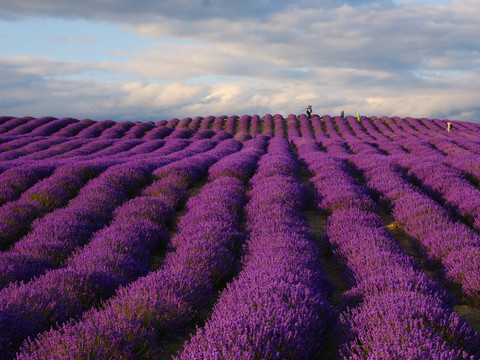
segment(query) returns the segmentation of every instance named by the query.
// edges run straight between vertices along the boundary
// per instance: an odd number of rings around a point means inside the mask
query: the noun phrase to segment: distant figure
[[[358,112],[357,114],[357,121],[360,122],[361,118],[360,114]]]
[[[308,105],[306,109],[306,114],[309,119],[311,118],[312,110],[312,106],[310,105]]]
[[[344,118],[344,112],[342,109],[341,114],[342,115],[340,115],[343,120]]]
[[[451,127],[452,123],[449,121],[447,121],[446,125],[446,129],[449,133],[451,131]]]

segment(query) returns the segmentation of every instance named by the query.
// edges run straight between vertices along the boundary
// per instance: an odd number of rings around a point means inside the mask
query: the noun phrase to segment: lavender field
[[[399,359],[480,359],[480,124],[452,121],[451,133],[446,131],[446,120],[390,117],[345,117],[266,114],[162,120],[156,123],[97,121],[68,118],[0,117],[0,359],[36,360],[51,359]]]

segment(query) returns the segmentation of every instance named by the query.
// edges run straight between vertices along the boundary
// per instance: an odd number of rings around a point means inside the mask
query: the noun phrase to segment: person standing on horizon
[[[446,130],[449,132],[451,132],[451,127],[452,123],[449,121],[447,121],[446,126]]]
[[[360,114],[358,112],[357,114],[357,121],[360,122],[361,118]]]
[[[312,106],[310,105],[308,105],[306,109],[306,114],[309,119],[311,118],[312,110]]]
[[[344,118],[344,112],[342,109],[341,114],[342,115],[340,115],[343,120]]]

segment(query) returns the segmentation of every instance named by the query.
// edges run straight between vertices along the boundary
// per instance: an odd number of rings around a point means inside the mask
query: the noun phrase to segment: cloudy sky
[[[480,122],[480,1],[473,0],[159,0],[0,0],[0,115],[45,116],[124,120],[157,120],[191,116],[280,113],[285,115],[301,112],[310,103],[315,113],[336,115],[343,109],[348,114],[387,115],[446,118]]]

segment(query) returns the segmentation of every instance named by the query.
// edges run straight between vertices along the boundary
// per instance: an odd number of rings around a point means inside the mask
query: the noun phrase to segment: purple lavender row
[[[51,146],[49,145],[58,146],[50,140],[61,139],[59,145],[70,142],[70,139],[64,138],[47,137],[46,140],[38,141],[16,150],[16,153],[10,154],[11,159],[9,161],[10,166],[17,166],[30,161],[28,157],[33,155],[33,157],[44,149],[49,150]],[[58,155],[53,155],[48,160],[55,160],[81,154],[89,154],[104,148],[112,144],[112,140],[100,140],[96,141],[88,141],[79,147],[69,151],[67,151]],[[9,153],[1,153],[5,155]],[[27,157],[23,160],[26,155]]]
[[[412,128],[420,133],[420,134],[425,135],[429,137],[434,137],[438,136],[438,133],[428,128],[416,118],[408,117],[407,117],[403,119],[406,125]]]
[[[199,125],[200,127],[201,122],[203,119],[204,118],[200,116],[196,116],[198,117],[193,118],[191,122],[188,125],[188,127],[195,131],[199,130]]]
[[[61,143],[67,141],[67,139],[59,138],[52,138],[48,137],[41,140],[35,141],[19,148],[1,153],[0,154],[0,161],[9,161],[33,153],[46,149],[50,147]]]
[[[223,126],[225,117],[223,116],[219,116],[214,118],[212,128],[213,131],[218,132],[223,130]]]
[[[305,359],[318,356],[330,311],[326,298],[328,293],[325,276],[321,269],[319,251],[312,241],[314,235],[301,213],[307,201],[307,190],[297,178],[299,167],[291,153],[287,141],[279,137],[270,141],[267,155],[260,159],[258,171],[251,181],[250,201],[246,207],[247,227],[250,233],[245,249],[246,253],[242,261],[243,267],[240,273],[220,296],[208,321],[186,344],[180,359]]]
[[[144,160],[147,158],[142,154],[150,153],[155,156],[162,154],[168,154],[174,151],[180,150],[177,140],[166,142],[162,140],[153,140],[149,141],[137,140],[102,140],[98,139],[90,142],[81,147],[52,158],[56,164],[68,163],[74,161],[82,161],[94,159],[112,164],[137,160]],[[183,144],[182,148],[186,146],[189,142]]]
[[[448,156],[465,156],[479,155],[474,152],[464,147],[459,145],[454,141],[452,139],[448,139],[443,137],[438,137],[428,141],[428,143],[432,145],[437,149]]]
[[[453,124],[457,126],[458,126],[459,129],[464,129],[478,133],[479,130],[475,123],[466,122],[460,121],[452,121]],[[445,125],[446,120],[443,120],[443,128]]]
[[[350,118],[355,120],[355,118],[351,116],[347,116],[345,117],[347,118],[343,119],[342,118],[337,116],[336,118],[335,116],[335,123],[340,134],[345,140],[356,139],[357,139],[355,135],[352,131],[348,124]]]
[[[8,136],[0,135],[0,152],[2,151],[1,149],[4,144],[13,140],[17,138],[18,137],[12,136],[14,137]]]
[[[38,223],[28,240],[22,242],[11,254],[28,260],[28,254],[34,254],[32,260],[39,259],[32,267],[41,267],[43,271],[48,267],[40,260],[53,260],[49,262],[61,261],[61,252],[83,237],[88,239],[88,233],[94,227],[105,221],[109,211],[107,208],[97,208],[99,204],[93,199],[95,191],[100,194],[106,198],[105,205],[112,207],[112,203],[120,201],[126,195],[121,192],[122,186],[136,187],[134,180],[128,173],[130,169],[122,169],[130,179],[122,178],[121,172],[110,171],[108,179],[100,186],[83,188],[91,191],[83,191],[66,210],[47,220]],[[47,303],[54,304],[53,308],[65,310],[66,308],[78,306],[78,301],[54,302],[56,292],[71,288],[79,292],[86,291],[92,292],[101,276],[93,274],[89,279],[82,279],[74,274],[52,273],[48,276],[25,285],[13,285],[0,292],[2,308],[0,312],[2,341],[0,345],[1,353],[5,355],[14,347],[19,345],[22,339],[40,326],[44,326],[46,322],[50,324],[54,323],[57,315],[52,313],[52,306]],[[13,264],[21,268],[25,263]],[[63,235],[64,243],[60,242]]]
[[[52,330],[25,344],[16,359],[29,359],[84,358],[85,351],[95,358],[154,358],[158,339],[181,329],[182,324],[192,321],[197,311],[209,303],[208,297],[213,297],[214,285],[226,276],[225,269],[235,265],[225,259],[231,245],[242,236],[236,229],[236,221],[244,200],[244,187],[239,180],[223,177],[203,187],[201,192],[187,204],[187,212],[178,225],[178,233],[171,243],[178,249],[169,253],[162,268],[142,278],[119,290],[116,296],[105,303],[102,309],[94,310],[86,314],[81,322],[69,322],[58,330]],[[195,156],[189,164],[185,163],[183,168],[170,168],[169,176],[161,177],[160,183],[168,184],[185,189],[187,184],[195,181],[213,162],[239,149],[240,142],[226,140],[208,153]],[[174,191],[169,201],[174,205],[177,200]],[[200,173],[191,172],[193,163]],[[200,272],[199,265],[205,270]],[[152,189],[145,191],[150,193]]]
[[[314,115],[311,119],[311,120],[305,115],[307,114],[300,114],[298,117],[300,125],[300,131],[303,137],[311,139],[314,139],[314,134],[312,130],[312,126],[314,121],[318,119],[319,120],[318,116]]]
[[[15,117],[11,116],[0,116],[0,125],[2,125],[9,120],[13,119]]]
[[[476,141],[472,141],[459,136],[454,136],[456,137],[451,137],[451,141],[456,145],[457,145],[457,148],[462,148],[468,151],[472,152],[476,154],[480,154],[480,144]]]
[[[475,123],[460,121],[451,121],[452,125],[452,129],[457,130],[453,134],[458,135],[464,138],[468,138],[469,140],[473,140],[474,142],[478,142],[479,129]],[[432,119],[437,124],[444,129],[446,128],[446,124],[448,120],[444,120]]]
[[[328,135],[330,139],[338,140],[343,141],[343,139],[339,134],[336,129],[335,123],[338,121],[333,122],[335,121],[329,116],[324,116],[324,119]]]
[[[180,129],[187,128],[189,124],[192,120],[193,119],[189,117],[185,117],[180,120],[176,126],[175,130],[176,129]]]
[[[435,136],[432,140],[431,136],[423,135],[416,135],[423,140],[430,144],[436,145],[439,144],[445,145],[445,142],[449,142],[446,140],[447,136],[454,136],[455,134],[448,133],[444,133],[440,136],[435,133],[432,136]],[[470,141],[466,139],[457,136],[457,140],[462,139],[461,143],[464,145],[460,146],[457,145],[457,150],[462,150],[462,146],[474,152],[479,151],[479,146],[478,142],[474,141]],[[456,145],[453,141],[448,148],[444,147],[444,149],[451,151],[453,146]],[[440,151],[436,151],[441,155],[444,155]],[[411,119],[412,118],[407,118],[404,120]],[[451,154],[449,151],[447,154]]]
[[[357,138],[362,140],[369,141],[375,140],[375,138],[370,135],[362,128],[362,124],[369,122],[368,118],[364,117],[361,118],[360,122],[352,116],[347,116],[345,120],[349,123],[348,124]]]
[[[180,120],[177,118],[173,118],[169,120],[168,121],[165,125],[165,126],[170,127],[174,129],[175,129],[178,124]]]
[[[284,125],[285,121],[282,115],[279,114],[275,114],[273,117],[274,125],[274,129],[275,137],[285,138],[285,127]]]
[[[133,177],[128,171],[139,171],[138,166],[122,165],[111,169],[82,189],[78,198],[74,199],[67,208],[58,210],[50,214],[43,219],[35,222],[31,233],[16,243],[11,252],[5,253],[0,259],[3,271],[1,287],[13,281],[25,280],[42,272],[46,269],[60,266],[76,247],[88,240],[92,233],[109,220],[109,215],[115,206],[118,205],[140,185],[140,179],[135,178],[135,182],[131,184],[121,179],[117,179],[118,175],[111,175],[121,171],[125,172],[124,177]],[[98,164],[88,165],[78,165],[66,168],[66,172],[71,172],[79,177],[89,172],[91,176],[100,169]],[[150,168],[169,161],[167,157],[160,157],[160,161],[151,160],[142,167]],[[109,186],[111,181],[120,188],[117,193],[109,191]],[[206,147],[197,146],[196,152],[206,151],[211,148],[210,144]],[[108,196],[115,196],[119,197],[113,201]],[[88,212],[93,207],[95,213]],[[166,167],[166,171],[173,166]],[[19,263],[16,267],[13,262]],[[95,212],[96,208],[102,210]]]
[[[68,125],[52,135],[52,136],[59,137],[69,137],[77,135],[79,132],[96,123],[94,121],[90,119],[84,119],[77,122]]]
[[[262,134],[268,137],[273,138],[274,134],[274,125],[273,118],[271,114],[265,114],[265,116],[263,118],[263,132]]]
[[[444,132],[446,128],[446,126],[442,126],[441,127],[440,122],[435,121],[435,119],[422,118],[421,121],[421,123],[429,129],[437,132],[442,131]],[[452,122],[452,128],[454,129],[456,128],[454,124]]]
[[[172,209],[160,200],[138,198],[118,209],[113,225],[100,231],[90,243],[68,260],[66,268],[51,271],[26,284],[12,285],[0,292],[0,297],[5,305],[0,308],[0,318],[6,314],[15,317],[19,328],[11,329],[1,323],[4,341],[3,346],[11,352],[15,350],[26,336],[32,336],[56,323],[62,322],[73,316],[78,315],[111,294],[113,289],[145,273],[148,267],[145,261],[145,255],[156,243],[166,240],[166,234],[158,224]],[[65,216],[61,221],[64,225],[53,242],[44,237],[50,223],[44,223],[44,228],[36,228],[29,239],[20,248],[26,254],[35,246],[35,240],[42,243],[36,249],[41,252],[40,257],[54,265],[59,266],[73,250],[87,241],[93,232],[97,230],[109,220],[115,207],[125,201],[130,192],[140,188],[147,178],[152,166],[126,164],[111,168],[98,178],[91,191],[83,191],[84,198],[77,197],[65,211]],[[137,216],[159,216],[157,224],[149,224],[144,217],[137,224],[134,220],[137,206]],[[130,243],[122,255],[116,258],[114,249]],[[195,163],[201,163],[200,159],[192,158],[189,163],[184,163],[185,169],[192,169]],[[221,144],[215,152],[222,153],[232,148],[231,144]],[[75,224],[69,228],[67,218],[78,220]],[[107,193],[103,199],[98,197],[97,189]],[[206,156],[202,162],[211,162],[213,158]],[[63,214],[58,214],[50,219],[56,221]],[[32,307],[32,298],[37,298],[37,303]],[[66,231],[71,230],[68,237],[62,237]],[[158,206],[150,211],[143,212],[154,205]],[[65,291],[55,291],[58,286]],[[47,304],[54,304],[59,306],[48,307]],[[75,282],[81,286],[75,287]]]
[[[157,139],[159,140],[155,140],[145,141],[141,140],[139,143],[129,150],[122,154],[126,157],[137,155],[153,153],[161,148],[166,144],[166,140]]]
[[[248,181],[255,171],[259,157],[264,153],[266,144],[266,138],[256,138],[244,142],[242,150],[223,159],[210,167],[209,172],[209,179],[212,181],[224,177],[231,177],[236,178],[248,184]]]
[[[366,120],[362,119],[362,125],[365,127],[367,134],[374,138],[376,141],[383,142],[390,142],[393,140],[387,135],[392,132],[387,130],[386,134],[382,133],[376,125],[379,125],[378,124],[378,118],[374,117],[370,117],[370,118]],[[376,124],[375,126],[374,124],[375,122]],[[383,123],[382,124],[386,127]]]
[[[207,159],[214,160],[214,155],[209,155],[212,150],[214,154],[228,152],[230,147],[236,148],[241,143],[222,135],[226,133],[221,132],[210,139],[199,139],[194,141],[185,139],[170,139],[165,142],[164,146],[150,153],[147,157],[142,153],[126,157],[125,161],[136,163],[141,163],[156,167],[163,166],[152,172],[154,178],[159,179],[170,173],[174,169],[182,169],[183,172],[188,167],[192,168],[190,173],[201,170],[195,165],[195,161],[188,157],[201,156],[204,164]],[[166,162],[174,162],[164,166]],[[222,140],[229,139],[226,141]]]
[[[17,200],[23,192],[24,192],[36,183],[49,175],[54,171],[55,167],[47,164],[39,163],[35,164],[16,167],[6,170],[0,174],[0,206],[1,206],[10,201]]]
[[[436,193],[432,196],[440,195],[450,209],[462,216],[472,224],[476,229],[480,229],[480,209],[480,191],[468,181],[465,174],[457,168],[459,168],[471,174],[476,178],[480,178],[480,172],[476,171],[479,168],[471,162],[475,159],[469,161],[463,160],[455,156],[445,156],[439,151],[422,142],[408,139],[401,142],[405,148],[417,155],[413,157],[405,152],[403,149],[393,148],[388,149],[390,154],[401,155],[391,159],[397,164],[408,169],[408,174],[422,181],[423,186],[427,186],[427,192],[435,191]],[[437,139],[434,143],[439,144],[443,144],[443,149],[450,148],[454,145],[447,140]],[[461,155],[469,155],[468,151],[465,150]],[[442,161],[450,164],[454,167],[442,163]]]
[[[448,138],[457,140],[461,142],[465,145],[472,145],[473,147],[478,149],[480,144],[475,140],[478,140],[478,134],[472,137],[470,134],[465,134],[456,123],[457,122],[452,121],[452,132],[446,132],[446,121],[442,122],[437,119],[420,118],[422,119],[414,119],[414,121],[421,124],[429,129],[431,134],[435,137],[439,137],[437,136],[440,135],[444,138]],[[407,120],[412,118],[406,118]]]
[[[238,118],[235,114],[234,116],[230,116],[225,119],[225,126],[224,131],[229,134],[233,136],[235,134],[235,130],[237,119]]]
[[[80,250],[67,262],[67,266],[61,269],[51,270],[27,283],[12,284],[0,292],[0,329],[1,337],[0,349],[11,357],[25,339],[81,313],[98,303],[101,299],[109,296],[118,285],[134,276],[135,272],[146,268],[140,264],[147,248],[166,238],[166,231],[160,227],[146,222],[136,222],[133,216],[127,222],[125,210],[121,208],[123,221],[114,222],[111,226],[100,231],[86,247]],[[93,191],[80,194],[68,208],[69,214],[65,212],[50,219],[49,223],[44,223],[32,232],[32,236],[18,247],[19,254],[31,255],[56,267],[75,249],[87,241],[93,232],[106,224],[116,206],[127,200],[127,191],[143,186],[150,172],[143,167],[122,165],[108,170],[99,178]],[[58,228],[52,222],[66,223],[62,233],[56,232],[64,239],[53,239],[45,237],[45,230]],[[134,248],[128,247],[135,239],[142,239],[144,245],[137,254]],[[98,191],[109,201],[91,202],[99,197]],[[8,325],[9,317],[15,326]],[[69,232],[69,238],[65,238],[65,232]]]
[[[399,211],[398,216],[405,224],[405,230],[412,236],[418,238],[433,259],[442,262],[446,269],[448,279],[462,285],[462,293],[473,303],[478,304],[480,297],[480,283],[475,275],[480,269],[478,258],[480,254],[480,237],[472,232],[462,224],[454,223],[449,214],[432,200],[411,190],[410,194],[405,194],[402,201],[398,200],[394,201],[394,206],[398,204]],[[462,173],[442,164],[437,161],[422,159],[421,154],[429,154],[434,159],[439,157],[438,152],[427,146],[419,146],[418,142],[411,149],[418,153],[420,157],[412,158],[408,156],[394,158],[396,163],[409,168],[409,173],[414,175],[443,196],[449,206],[471,221],[474,227],[478,228],[478,212],[476,206],[478,206],[478,190],[472,186],[464,177]],[[417,227],[417,223],[408,218],[407,209],[402,206],[405,202],[411,206],[413,200],[423,204],[422,208],[426,207],[431,208],[430,212],[419,217],[424,223],[422,227]],[[400,177],[398,168],[395,176]],[[401,178],[396,182],[406,182]],[[442,244],[448,241],[448,246]]]
[[[421,133],[410,125],[404,118],[401,118],[397,116],[394,116],[389,119],[394,122],[395,122],[396,126],[401,129],[406,137],[412,137],[412,136],[424,139],[428,137],[428,138],[432,138]]]
[[[418,157],[413,158],[408,155],[394,162],[408,169],[407,174],[421,181],[421,187],[427,187],[427,193],[432,190],[435,192],[434,196],[439,196],[445,203],[448,208],[464,217],[475,229],[480,230],[480,191],[469,182],[463,172],[437,161]]]
[[[104,120],[102,121],[96,122],[93,124],[83,129],[79,132],[78,132],[77,136],[81,138],[95,138],[99,136],[103,131],[115,125],[116,124],[114,121],[110,120]]]
[[[248,135],[250,123],[251,117],[250,115],[244,115],[240,117],[238,121],[238,126],[237,133],[247,133]]]
[[[15,159],[14,163],[35,160],[40,160],[49,159],[55,156],[63,154],[79,148],[84,145],[89,141],[85,139],[78,139],[72,138],[58,144],[55,144],[44,150],[39,151],[35,152],[22,156]]]
[[[0,134],[3,134],[9,131],[26,123],[34,118],[26,116],[28,117],[22,117],[18,118],[16,117],[8,120],[0,126]]]
[[[198,130],[205,130],[210,129],[211,125],[215,118],[214,116],[206,116],[201,122],[200,126]]]
[[[142,137],[142,140],[149,140],[162,139],[169,135],[170,133],[174,131],[174,129],[170,127],[164,126],[157,126],[151,130],[145,135]]]
[[[327,151],[330,155],[342,158],[346,158],[351,155],[351,153],[347,148],[347,143],[342,139],[343,140],[332,139],[328,139],[321,142],[321,145],[326,148]]]
[[[240,141],[245,141],[252,138],[252,137],[249,133],[249,128],[251,116],[249,115],[242,115],[238,121],[238,128],[235,134],[234,139],[236,139]]]
[[[250,126],[249,133],[252,137],[253,138],[260,134],[261,132],[260,118],[259,115],[256,114],[252,116],[250,120]]]
[[[397,122],[398,118],[394,116],[392,117],[386,116],[382,116],[381,118],[386,126],[394,133],[404,138],[408,138],[413,137],[411,133],[405,131]],[[414,138],[418,137],[415,135],[413,135]]]
[[[453,157],[447,157],[443,162],[447,164],[466,173],[468,177],[473,180],[473,182],[477,184],[480,183],[480,169],[479,165],[480,161],[480,156],[476,155],[469,155],[471,156],[457,157],[459,156]]]
[[[191,129],[187,127],[182,128],[176,129],[172,132],[172,133],[165,137],[167,138],[164,139],[176,139],[174,138],[181,139],[186,139],[192,137],[192,136],[194,133],[195,132]]]
[[[95,208],[111,200],[107,196],[118,195],[120,200],[113,199],[113,204],[125,198],[125,191],[114,191],[115,184],[110,185],[106,183],[112,178],[111,171],[107,171],[104,175],[90,182],[80,190],[77,198],[73,199],[67,207],[56,210],[44,217],[36,219],[33,223],[30,233],[18,240],[9,251],[0,253],[0,289],[15,281],[25,281],[36,275],[43,273],[46,269],[53,268],[61,265],[66,258],[78,244],[84,243],[94,231],[103,225],[102,220],[107,222],[109,218]],[[59,188],[64,187],[73,193],[105,169],[105,165],[96,163],[68,165],[57,169],[51,178],[51,182]],[[118,179],[116,187],[121,188]],[[69,184],[62,186],[62,182]],[[52,192],[58,192],[57,188]],[[53,191],[48,187],[48,191]]]
[[[93,158],[97,159],[103,157],[108,158],[109,160],[118,156],[122,157],[127,152],[136,146],[142,144],[143,142],[142,140],[134,139],[129,139],[125,140],[116,140],[112,145],[98,151],[90,155],[85,156],[80,159],[83,160],[88,160]]]
[[[480,179],[480,168],[478,164],[480,160],[480,155],[473,149],[472,151],[472,146],[468,146],[464,143],[465,146],[458,144],[463,144],[457,140],[454,141],[440,138],[429,140],[429,143],[435,146],[438,151],[434,152],[431,156],[436,156],[443,161],[442,162],[462,171],[466,173],[478,182]],[[448,156],[442,156],[444,152]]]
[[[110,139],[88,139],[86,143],[80,147],[52,157],[51,159],[54,160],[66,159],[71,160],[80,161],[89,155],[102,150],[114,144],[114,140]],[[79,140],[84,140],[83,138]]]
[[[11,287],[1,294],[9,297],[10,301],[2,310],[8,309],[11,313],[13,308],[17,317],[16,325],[30,330],[23,332],[16,330],[17,334],[8,334],[13,345],[8,347],[12,353],[26,336],[33,336],[55,324],[65,321],[69,318],[80,314],[91,307],[97,305],[99,301],[108,298],[118,286],[126,284],[147,273],[149,269],[149,254],[154,248],[166,244],[169,236],[164,227],[172,219],[173,208],[155,197],[142,196],[131,200],[115,210],[114,219],[110,226],[97,232],[91,242],[68,259],[66,267],[49,272],[24,286],[15,288]],[[41,299],[40,304],[22,309],[19,303],[10,299],[19,299],[27,303],[33,298]],[[52,307],[46,309],[49,303],[61,305]],[[33,325],[29,322],[33,317],[37,320]]]
[[[325,122],[324,118],[320,119],[318,116],[314,116],[310,119],[313,127],[314,133],[314,138],[319,142],[329,139],[329,138],[324,131],[324,127],[323,125]]]
[[[17,149],[32,143],[39,140],[45,140],[41,137],[25,137],[13,136],[15,137],[10,137],[9,136],[8,141],[6,141],[0,145],[0,151],[1,153]]]
[[[26,122],[6,132],[6,134],[11,135],[29,134],[30,133],[35,129],[40,126],[50,122],[50,121],[55,120],[56,120],[56,118],[48,116],[46,117],[36,118],[30,119]]]
[[[67,118],[56,119],[48,122],[43,125],[39,126],[32,131],[29,135],[36,136],[49,136],[67,126],[78,122],[78,120],[72,118],[66,117]]]
[[[127,162],[148,164],[151,166],[158,167],[165,164],[165,159],[169,162],[176,161],[208,151],[217,146],[218,142],[223,141],[222,137],[215,140],[211,139],[200,139],[195,141],[184,139],[171,139],[164,141],[163,146],[149,153],[145,156],[144,150],[148,150],[148,146],[142,148],[144,149],[138,153],[134,149],[124,154],[120,154],[116,157],[105,157],[108,159],[113,159],[118,162]],[[154,177],[158,175],[158,171],[153,172]],[[170,166],[178,166],[173,164]]]
[[[442,138],[429,139],[428,142],[420,140],[411,136],[407,136],[407,138],[393,138],[397,142],[380,142],[379,144],[381,148],[392,154],[406,154],[407,152],[423,157],[428,157],[440,162],[440,161],[464,172],[478,181],[480,178],[480,170],[477,164],[477,156],[460,147],[454,143],[446,139]],[[433,148],[430,144],[435,145],[438,149]],[[443,152],[447,154],[450,156],[445,156]]]
[[[112,126],[105,130],[100,134],[99,138],[106,139],[117,139],[123,137],[130,128],[134,125],[133,123],[129,121],[124,121],[126,122],[117,122]]]
[[[385,125],[389,127],[393,133],[400,135],[398,136],[407,137],[412,137],[412,134],[409,133],[405,131],[398,125],[396,121],[396,117],[389,117],[383,116],[382,119],[385,123]],[[413,135],[414,138],[417,135]]]
[[[380,132],[388,137],[394,141],[396,141],[400,140],[404,138],[402,135],[396,132],[391,128],[387,125],[387,118],[383,117],[379,119],[377,118],[373,119],[373,121],[374,125],[378,128]]]
[[[145,136],[146,133],[155,128],[155,127],[154,123],[150,122],[143,123],[141,122],[135,122],[133,127],[130,128],[125,134],[122,138],[123,139],[139,139]]]
[[[71,171],[69,167],[60,167],[49,177],[38,182],[24,193],[17,201],[9,202],[0,208],[0,217],[4,220],[0,224],[0,248],[4,250],[13,244],[29,231],[30,225],[34,220],[54,210],[67,204],[70,199],[74,197],[90,177],[90,171]]]
[[[461,285],[463,294],[469,301],[478,304],[480,300],[480,284],[478,276],[480,269],[480,237],[466,226],[460,223],[454,222],[449,213],[433,200],[418,190],[402,177],[401,170],[389,163],[387,157],[379,155],[375,156],[369,155],[369,157],[359,156],[353,157],[352,160],[358,168],[364,171],[369,186],[381,193],[383,197],[391,202],[393,209],[393,216],[407,234],[418,240],[427,253],[428,257],[443,264],[447,279]]]
[[[424,274],[419,265],[406,255],[383,225],[381,218],[374,211],[376,206],[364,188],[357,184],[344,161],[319,151],[315,143],[299,139],[296,143],[301,157],[314,175],[312,181],[319,196],[319,210],[330,212],[326,226],[326,235],[333,248],[334,255],[342,266],[345,279],[353,287],[343,295],[348,308],[341,313],[340,323],[343,334],[340,343],[340,354],[342,359],[368,359],[393,358],[397,359],[434,358],[463,359],[467,354],[473,358],[479,355],[480,338],[469,326],[452,311],[452,300],[446,292]]]
[[[300,132],[298,128],[297,119],[296,115],[292,114],[290,114],[289,116],[288,114],[286,121],[287,129],[286,129],[289,142],[291,142],[296,138],[300,137]]]

